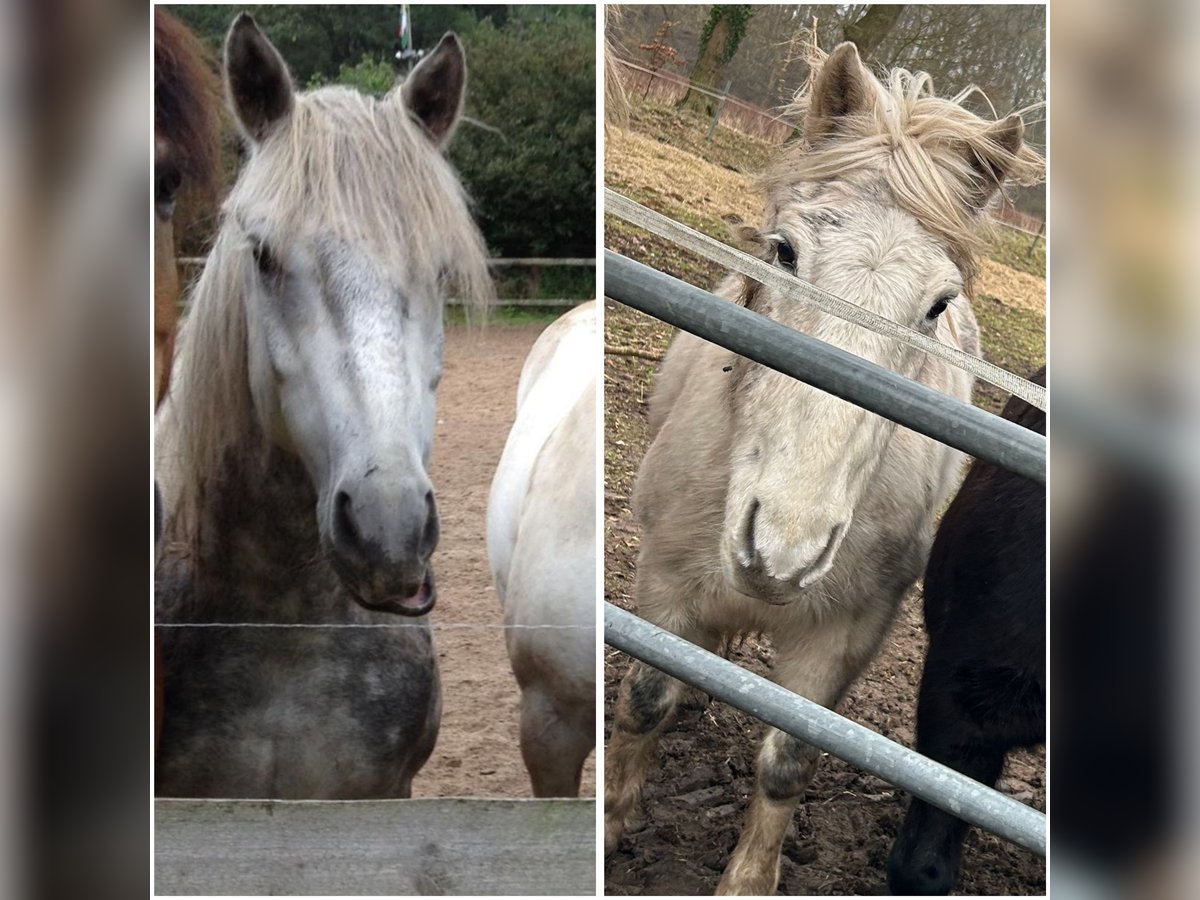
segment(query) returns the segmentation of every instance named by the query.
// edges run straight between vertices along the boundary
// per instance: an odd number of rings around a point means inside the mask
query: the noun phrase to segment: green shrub
[[[595,49],[593,19],[578,15],[564,15],[541,21],[510,18],[501,29],[484,20],[465,39],[469,70],[467,116],[500,133],[463,123],[450,155],[477,204],[478,218],[493,253],[504,256],[592,256],[595,250]]]

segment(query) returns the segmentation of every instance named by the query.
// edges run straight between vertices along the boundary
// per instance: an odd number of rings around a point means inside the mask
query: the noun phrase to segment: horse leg
[[[913,797],[902,827],[891,852],[888,863],[888,883],[892,893],[900,895],[947,895],[955,884],[961,857],[962,845],[968,826],[963,820]],[[1003,747],[969,743],[955,746],[949,744],[935,747],[917,745],[919,751],[984,784],[994,785],[1002,770],[1006,754]]]
[[[578,797],[584,762],[595,746],[595,732],[591,721],[583,728],[561,716],[551,695],[539,688],[529,688],[522,692],[520,745],[535,797]]]
[[[778,887],[781,851],[786,829],[816,769],[820,750],[775,728],[769,728],[756,759],[756,783],[737,846],[723,874],[716,893],[720,895],[773,895]],[[820,625],[795,638],[786,634],[776,635],[778,653],[772,678],[783,687],[831,709],[874,654],[891,618],[869,616],[874,612],[886,612],[885,607],[856,620],[848,615]]]
[[[935,637],[926,663],[918,705],[917,751],[987,785],[994,785],[1002,770],[1007,747],[983,722],[974,721],[964,708],[964,699],[970,708],[993,709],[997,720],[1004,721],[1004,711],[997,708],[996,697],[969,697],[953,652]],[[957,876],[963,842],[968,826],[963,820],[913,797],[899,834],[891,850],[888,865],[888,882],[893,893],[921,895],[947,894],[953,887]]]
[[[656,751],[663,726],[687,692],[687,685],[650,666],[635,661],[622,681],[615,711],[613,728],[605,754],[605,790],[604,803],[606,856],[614,852],[632,817],[640,804],[641,792],[649,766]],[[681,637],[714,652],[719,644],[719,635],[679,623],[675,629],[663,624]]]

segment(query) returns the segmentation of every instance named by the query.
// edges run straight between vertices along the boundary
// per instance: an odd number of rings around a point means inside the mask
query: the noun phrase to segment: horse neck
[[[178,621],[317,622],[358,621],[358,608],[346,594],[321,549],[316,516],[316,497],[308,473],[300,459],[274,446],[256,425],[244,445],[227,450],[218,471],[207,480],[199,494],[193,543],[187,556],[165,553],[157,576],[160,606],[165,615]]]

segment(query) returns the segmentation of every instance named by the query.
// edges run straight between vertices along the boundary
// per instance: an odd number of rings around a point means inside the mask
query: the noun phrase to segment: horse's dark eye
[[[270,248],[265,241],[255,241],[252,245],[252,254],[256,265],[260,273],[266,276],[275,275],[279,269],[278,263]]]
[[[948,294],[939,298],[930,308],[927,313],[927,320],[934,320],[943,313],[957,294]]]
[[[182,182],[182,175],[178,167],[172,162],[168,161],[155,166],[155,207],[161,218],[169,219],[173,213],[177,194]]]
[[[778,243],[776,249],[779,262],[787,268],[794,270],[796,261],[796,255],[794,250],[787,241],[783,240]]]
[[[182,176],[177,166],[168,163],[156,168],[155,175],[155,199],[157,203],[167,203],[173,201],[181,185]]]

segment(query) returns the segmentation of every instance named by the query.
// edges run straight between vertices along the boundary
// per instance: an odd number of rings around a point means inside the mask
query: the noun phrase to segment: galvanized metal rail
[[[948,445],[1044,484],[1046,475],[1046,437],[932,389],[826,343],[793,330],[763,316],[609,250],[605,250],[605,295],[767,366]]]
[[[1046,855],[1046,815],[939,763],[927,758],[821,706],[607,602],[604,606],[606,643],[768,723],[873,774],[954,815],[1043,856]]]

